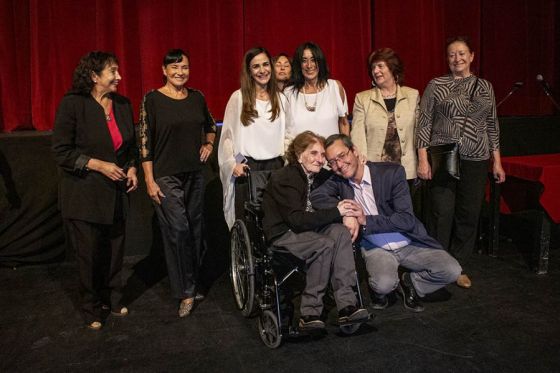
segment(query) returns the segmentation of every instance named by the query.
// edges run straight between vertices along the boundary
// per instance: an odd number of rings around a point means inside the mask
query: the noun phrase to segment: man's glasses
[[[345,161],[350,151],[350,149],[349,148],[346,152],[342,152],[338,154],[335,158],[332,159],[327,161],[327,164],[332,168],[336,166],[338,161]]]

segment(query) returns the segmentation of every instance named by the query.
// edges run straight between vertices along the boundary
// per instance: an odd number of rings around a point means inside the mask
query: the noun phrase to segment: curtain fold
[[[404,60],[406,71],[406,84],[422,91],[429,80],[447,72],[443,45],[449,35],[468,34],[474,42],[476,53],[474,66],[478,74],[494,83],[497,100],[506,95],[515,81],[524,81],[526,85],[499,110],[501,115],[544,115],[554,113],[554,109],[535,79],[536,74],[542,74],[553,88],[560,92],[560,73],[556,66],[560,59],[560,4],[552,0],[401,0],[357,0],[349,2],[344,0],[290,0],[264,2],[257,0],[204,1],[188,0],[93,0],[89,1],[57,0],[0,0],[0,132],[26,129],[47,130],[52,128],[55,109],[63,94],[70,86],[72,72],[80,57],[90,50],[101,49],[114,51],[120,60],[123,79],[118,91],[132,99],[136,114],[144,92],[161,86],[161,60],[165,51],[173,47],[180,47],[190,51],[192,71],[189,85],[203,92],[215,117],[221,118],[229,95],[237,88],[241,58],[245,50],[256,45],[265,46],[274,54],[284,51],[292,54],[297,45],[306,40],[316,41],[325,52],[334,79],[340,80],[346,89],[351,109],[354,94],[371,86],[364,62],[371,49],[388,46],[396,50]]]

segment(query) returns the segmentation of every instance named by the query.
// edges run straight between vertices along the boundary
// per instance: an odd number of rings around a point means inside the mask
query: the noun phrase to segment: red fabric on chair
[[[530,181],[542,183],[543,191],[539,198],[539,201],[541,205],[555,223],[560,223],[560,153],[554,154],[523,156],[503,157],[502,164],[505,171],[508,176]],[[501,206],[502,212],[514,211],[519,209],[519,195],[520,191],[514,195],[507,193],[508,184],[507,180],[502,189],[502,195]]]

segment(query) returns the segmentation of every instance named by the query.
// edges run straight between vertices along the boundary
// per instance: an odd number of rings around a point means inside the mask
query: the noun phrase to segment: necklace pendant
[[[311,112],[314,112],[316,108],[314,107],[306,106],[306,109]]]
[[[110,115],[108,114],[106,114],[105,117],[106,121],[110,121],[111,119]]]

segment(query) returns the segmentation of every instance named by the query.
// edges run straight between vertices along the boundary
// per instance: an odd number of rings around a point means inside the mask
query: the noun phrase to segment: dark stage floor
[[[176,303],[169,298],[168,281],[154,276],[145,258],[127,257],[127,276],[131,275],[127,291],[132,313],[125,319],[109,318],[103,330],[95,332],[85,328],[75,308],[77,295],[75,266],[70,263],[0,269],[0,372],[38,371],[165,371],[190,372],[441,372],[560,372],[560,269],[557,250],[553,250],[549,275],[539,276],[529,272],[516,253],[496,259],[476,254],[468,267],[475,286],[468,291],[449,285],[450,300],[426,304],[426,311],[420,314],[408,313],[399,302],[386,310],[376,312],[377,318],[353,337],[340,336],[335,326],[328,327],[329,334],[321,340],[284,343],[278,350],[270,350],[262,344],[256,331],[256,320],[243,318],[234,306],[228,276],[218,276],[207,297],[187,319],[176,318]]]

